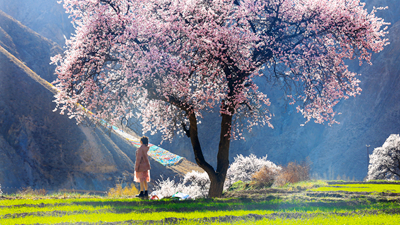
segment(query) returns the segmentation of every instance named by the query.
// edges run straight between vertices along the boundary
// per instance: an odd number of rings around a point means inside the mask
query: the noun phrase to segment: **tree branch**
[[[190,138],[190,129],[189,131],[186,127],[186,124],[183,122],[182,121],[181,125],[183,129],[186,134],[186,136]]]

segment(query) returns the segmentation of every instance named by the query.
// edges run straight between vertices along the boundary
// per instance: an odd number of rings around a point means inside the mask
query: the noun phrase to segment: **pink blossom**
[[[290,86],[300,87],[295,93],[287,93],[291,104],[297,104],[297,109],[308,121],[336,123],[334,107],[340,100],[360,94],[358,75],[348,70],[344,60],[357,58],[360,63],[370,63],[372,52],[380,52],[389,41],[385,39],[387,23],[375,16],[376,8],[369,14],[360,0],[266,0],[262,1],[246,0],[144,0],[140,1],[120,0],[64,0],[64,7],[74,22],[77,31],[66,43],[67,47],[65,53],[52,58],[52,62],[57,65],[56,71],[58,78],[55,83],[60,92],[56,97],[57,108],[63,113],[67,113],[81,122],[85,113],[74,109],[76,103],[81,103],[98,117],[112,121],[139,115],[144,131],[161,131],[166,139],[172,138],[174,133],[183,134],[181,123],[188,123],[188,115],[195,114],[200,121],[203,112],[217,109],[221,114],[234,115],[234,122],[227,136],[235,139],[243,137],[243,132],[259,125],[273,126],[270,122],[271,115],[268,110],[270,103],[266,93],[261,92],[253,78],[264,75],[269,79],[282,79]]]

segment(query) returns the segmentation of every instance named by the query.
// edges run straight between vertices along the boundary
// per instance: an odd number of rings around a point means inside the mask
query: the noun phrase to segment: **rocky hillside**
[[[50,190],[65,189],[106,190],[116,184],[118,177],[125,177],[128,182],[132,182],[132,178],[135,156],[135,148],[123,139],[107,131],[95,127],[77,126],[75,121],[67,117],[54,112],[53,93],[32,78],[38,74],[50,82],[54,80],[54,67],[49,66],[50,57],[62,50],[58,45],[34,32],[0,10],[0,138],[0,183],[4,192],[11,192],[24,187],[43,188]],[[158,179],[160,175],[171,176],[179,174],[179,169],[166,168],[152,160],[152,179]]]
[[[11,1],[7,0],[0,0],[0,9],[4,12],[39,34],[55,42],[62,47],[65,43],[65,37],[69,38],[74,29],[62,5],[57,3],[57,0],[37,0],[33,1],[19,0],[15,0]]]

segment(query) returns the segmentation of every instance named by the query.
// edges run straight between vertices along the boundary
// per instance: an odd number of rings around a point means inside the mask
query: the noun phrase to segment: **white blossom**
[[[278,172],[282,169],[281,167],[268,160],[267,159],[267,154],[265,157],[257,158],[254,154],[250,154],[250,155],[246,157],[239,153],[235,158],[234,162],[230,166],[227,172],[227,175],[224,187],[225,190],[231,186],[234,183],[240,180],[244,182],[246,181],[250,181],[253,174],[258,171],[263,167],[266,166],[269,170]]]
[[[400,138],[399,134],[391,134],[384,143],[382,147],[375,148],[373,152],[370,156],[368,171],[368,176],[367,180],[375,180],[379,179],[388,180],[399,180],[400,176]]]
[[[181,181],[177,183],[175,181],[168,178],[166,180],[162,179],[156,182],[155,191],[163,196],[169,197],[173,195],[177,192],[181,192],[187,194],[193,198],[200,198],[208,196],[208,191],[210,187],[210,180],[206,172],[203,173],[195,171],[187,173]],[[250,181],[253,174],[258,171],[265,166],[272,171],[279,172],[282,168],[267,159],[267,155],[264,157],[258,158],[253,154],[245,156],[238,154],[234,161],[230,166],[228,170],[227,175],[225,182],[224,189],[228,189],[232,184],[240,180],[243,181]]]
[[[189,195],[192,199],[199,198],[203,198],[208,196],[208,190],[210,186],[210,181],[206,172],[203,173],[194,171],[188,173],[184,176],[183,181],[181,178],[180,182],[176,182],[168,178],[165,180],[162,178],[156,182],[155,191],[156,193],[166,197],[170,197],[176,193],[179,192]]]

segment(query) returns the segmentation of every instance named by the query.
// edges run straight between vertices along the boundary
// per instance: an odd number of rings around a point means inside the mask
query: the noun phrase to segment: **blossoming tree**
[[[400,180],[400,134],[391,134],[384,143],[382,147],[375,148],[373,152],[370,156],[368,170],[368,175],[367,180]]]
[[[209,197],[221,196],[228,166],[230,140],[240,138],[243,130],[249,130],[256,125],[270,125],[269,100],[259,89],[253,78],[261,76],[282,81],[287,87],[286,97],[294,104],[298,104],[297,110],[309,121],[333,123],[335,114],[333,107],[341,100],[360,93],[359,82],[356,74],[348,70],[344,60],[358,58],[359,62],[370,62],[371,52],[380,52],[388,42],[384,39],[386,23],[372,12],[368,13],[359,0],[64,0],[64,6],[71,15],[77,31],[66,43],[67,47],[63,55],[58,55],[53,58],[58,76],[56,83],[61,92],[56,95],[57,106],[63,114],[65,110],[79,122],[85,113],[75,109],[75,104],[80,103],[100,117],[115,122],[119,120],[139,116],[145,131],[161,131],[166,139],[177,133],[189,136],[197,164],[207,172],[211,181]],[[203,112],[210,110],[219,111],[221,118],[221,127],[216,170],[204,159],[197,130]]]

